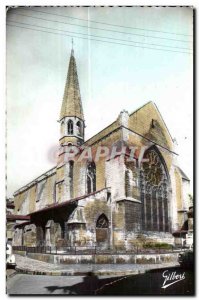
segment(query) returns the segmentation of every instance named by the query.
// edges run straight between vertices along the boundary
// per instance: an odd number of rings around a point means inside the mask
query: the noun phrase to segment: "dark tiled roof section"
[[[10,214],[12,215],[7,215],[6,218],[8,220],[30,220],[30,216],[28,215],[16,215]]]
[[[95,191],[95,192],[81,196],[65,201],[61,203],[56,203],[49,205],[46,207],[31,213],[28,215],[30,216],[34,214],[46,211],[50,211],[48,210],[64,207],[71,204],[75,203],[75,202],[83,199],[96,194],[104,190],[109,189],[107,188],[103,188],[103,189]]]

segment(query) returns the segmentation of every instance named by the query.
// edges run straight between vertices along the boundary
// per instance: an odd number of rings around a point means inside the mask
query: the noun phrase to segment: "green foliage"
[[[171,249],[172,247],[173,246],[167,243],[163,243],[151,242],[146,242],[143,244],[143,248],[150,248],[165,249]]]

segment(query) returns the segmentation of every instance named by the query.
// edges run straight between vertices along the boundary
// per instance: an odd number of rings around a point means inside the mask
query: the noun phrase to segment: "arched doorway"
[[[144,159],[141,165],[140,178],[141,199],[142,205],[142,230],[147,231],[153,231],[168,232],[170,231],[169,218],[169,185],[170,187],[169,181],[168,174],[165,163],[160,153],[155,147],[152,147],[146,151],[144,155]]]
[[[104,248],[108,248],[109,244],[109,223],[108,218],[104,215],[106,214],[101,214],[98,218],[96,224],[96,245],[99,247]]]

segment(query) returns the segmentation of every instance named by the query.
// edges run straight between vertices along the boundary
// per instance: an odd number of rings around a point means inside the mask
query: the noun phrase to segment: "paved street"
[[[94,275],[92,276],[50,276],[34,275],[18,274],[8,280],[7,287],[7,293],[10,294],[60,294],[83,295],[90,295],[94,294],[94,291],[107,283],[119,278],[111,276],[107,277],[102,276],[98,277]]]
[[[145,273],[127,276],[98,276],[92,273],[91,273],[86,276],[58,276],[34,275],[18,274],[8,279],[7,286],[7,293],[11,295],[24,294],[22,295],[39,294],[46,294],[84,295],[160,295],[194,295],[194,278],[193,271],[189,270],[184,270],[179,267],[173,268],[166,268],[154,270],[151,270]],[[184,279],[179,281],[174,279],[167,281],[167,287],[163,289],[165,277],[163,277],[163,273],[166,269],[167,274],[184,274]]]
[[[116,281],[111,284],[107,284],[98,289],[96,292],[97,295],[115,295],[119,296],[126,295],[183,295],[194,295],[194,287],[195,283],[194,276],[194,271],[189,269],[183,269],[180,267],[173,267],[169,268],[164,268],[155,270],[151,270],[145,273],[129,276],[124,277],[117,281]]]
[[[163,281],[162,275],[164,270],[169,270],[169,272],[177,272],[181,274],[183,271],[176,262],[161,264],[103,264],[99,265],[95,264],[80,264],[72,265],[52,264],[43,262],[18,255],[16,255],[16,260],[18,272],[15,276],[9,277],[9,272],[7,271],[8,278],[7,283],[7,293],[14,295],[21,294],[25,295],[36,294],[53,294],[88,295],[93,295],[98,294],[103,295],[118,294],[125,295],[132,295],[141,293],[148,294],[152,293],[156,294],[159,293],[168,294],[173,290],[175,295],[175,289],[170,288],[166,290],[161,288]],[[186,279],[174,287],[178,289],[179,294],[190,293],[193,291],[193,274],[186,271]]]

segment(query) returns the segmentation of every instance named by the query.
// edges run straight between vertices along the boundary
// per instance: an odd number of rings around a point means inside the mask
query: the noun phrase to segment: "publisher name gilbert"
[[[165,279],[163,283],[163,287],[169,282],[174,282],[172,283],[183,280],[185,279],[185,272],[181,274],[177,274],[177,272],[176,271],[169,273],[169,270],[165,270],[162,275],[164,279]]]

